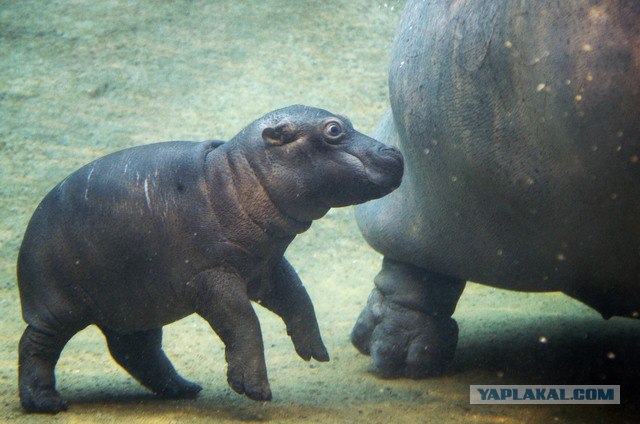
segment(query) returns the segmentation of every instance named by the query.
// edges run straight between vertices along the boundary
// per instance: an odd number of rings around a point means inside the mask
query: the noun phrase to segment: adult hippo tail
[[[372,293],[353,330],[352,341],[361,352],[371,355],[381,374],[419,377],[441,373],[450,361],[456,348],[458,328],[451,316],[467,280],[520,291],[562,291],[599,311],[605,318],[614,315],[637,317],[640,310],[640,117],[640,3],[634,0],[568,1],[408,1],[396,35],[389,75],[391,111],[382,118],[375,137],[402,150],[405,160],[405,174],[401,187],[389,196],[357,207],[357,220],[367,241],[385,257]]]

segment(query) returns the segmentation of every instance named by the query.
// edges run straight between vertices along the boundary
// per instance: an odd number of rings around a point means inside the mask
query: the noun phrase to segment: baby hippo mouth
[[[369,181],[386,193],[390,192],[399,187],[402,179],[404,165],[402,155],[399,150],[393,147],[381,146],[374,154],[370,156],[368,161],[364,163],[366,175]]]

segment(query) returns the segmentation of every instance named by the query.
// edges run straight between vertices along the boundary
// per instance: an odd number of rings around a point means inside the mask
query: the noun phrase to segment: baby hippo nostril
[[[404,162],[401,152],[396,148],[384,145],[377,147],[377,148],[371,164],[367,168],[367,176],[372,182],[380,187],[384,187],[388,189],[395,189],[400,185],[404,169]]]
[[[397,166],[397,171],[400,175],[401,176],[403,172],[403,168],[404,162],[403,157],[399,149],[392,147],[385,146],[379,150],[381,151],[381,152],[394,158],[392,159],[396,161],[397,161],[396,168]]]
[[[401,153],[400,150],[394,147],[383,145],[383,146],[379,148],[379,153],[383,154],[388,155],[394,156],[394,158],[402,163],[403,163],[403,158]]]

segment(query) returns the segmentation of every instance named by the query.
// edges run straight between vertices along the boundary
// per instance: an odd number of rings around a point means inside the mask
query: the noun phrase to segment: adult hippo
[[[400,188],[389,196],[357,208],[357,220],[368,243],[384,255],[382,269],[375,280],[375,287],[352,332],[352,342],[363,353],[370,354],[381,374],[420,377],[440,373],[453,357],[459,330],[451,316],[467,280],[518,291],[561,291],[599,311],[606,318],[614,315],[636,317],[640,308],[640,94],[640,3],[634,0],[486,1],[408,1],[397,31],[389,75],[391,111],[384,116],[374,137],[401,149],[405,158],[405,177]]]

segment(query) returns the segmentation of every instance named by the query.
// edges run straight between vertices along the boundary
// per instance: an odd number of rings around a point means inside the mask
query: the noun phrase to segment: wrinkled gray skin
[[[614,315],[638,317],[640,304],[640,3],[634,0],[443,1],[408,1],[396,34],[389,74],[391,111],[381,121],[374,137],[401,150],[405,159],[405,175],[401,187],[389,196],[357,207],[357,220],[367,241],[385,257],[373,291],[352,332],[352,341],[362,353],[370,354],[381,375],[419,377],[442,373],[454,355],[458,334],[457,324],[451,317],[467,280],[518,291],[561,291],[593,307],[606,318]]]
[[[294,106],[274,111],[255,121],[229,142],[173,142],[145,145],[113,153],[81,168],[56,186],[39,205],[27,228],[18,259],[18,278],[24,319],[28,324],[19,345],[19,386],[22,405],[27,412],[56,412],[68,406],[55,389],[54,367],[64,345],[76,332],[93,323],[103,331],[113,358],[136,379],[159,395],[174,398],[194,397],[202,387],[179,376],[161,349],[162,326],[196,312],[206,319],[225,344],[229,385],[254,400],[271,400],[260,327],[250,301],[255,301],[282,317],[298,354],[305,360],[327,361],[329,357],[320,335],[312,303],[295,271],[282,255],[291,241],[331,208],[359,203],[388,194],[400,184],[404,164],[400,153],[354,130],[349,120],[323,110],[302,106]]]

